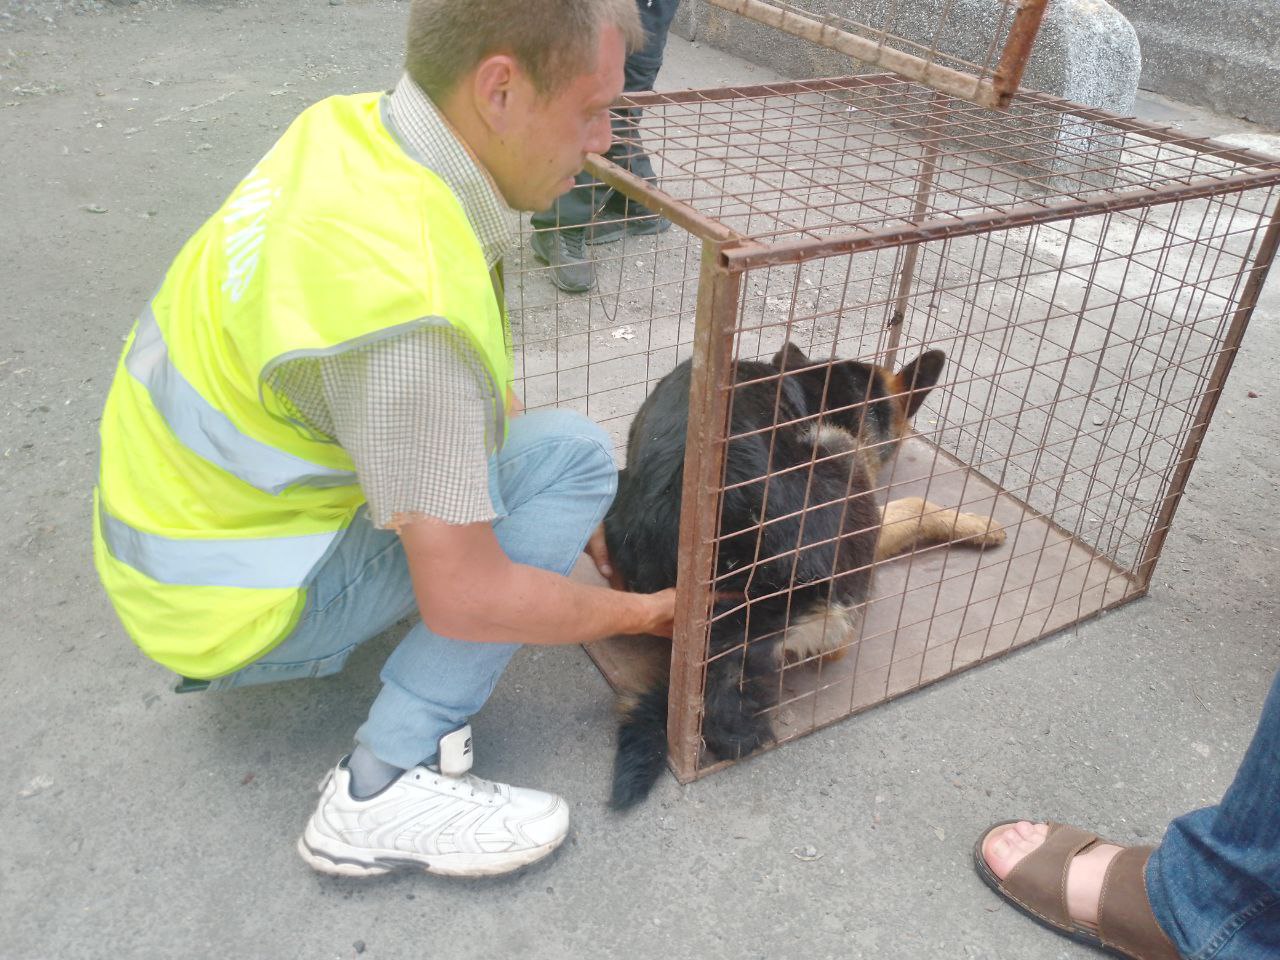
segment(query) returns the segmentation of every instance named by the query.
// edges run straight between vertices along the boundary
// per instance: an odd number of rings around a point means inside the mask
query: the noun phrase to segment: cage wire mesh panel
[[[595,258],[596,288],[589,294],[565,295],[548,280],[549,269],[536,260],[528,245],[529,227],[525,221],[515,262],[508,265],[507,300],[512,326],[516,387],[527,409],[567,407],[585,414],[607,429],[619,449],[623,448],[630,419],[654,382],[692,352],[701,242],[683,230],[673,230],[656,239],[634,240],[587,248]]]
[[[713,590],[724,589],[722,510],[730,421],[744,364],[769,360],[788,341],[817,361],[861,360],[894,368],[929,348],[947,354],[941,381],[914,418],[914,429],[870,486],[877,504],[909,496],[995,520],[1008,536],[999,547],[922,546],[874,565],[873,590],[854,632],[835,631],[839,655],[790,656],[769,675],[766,714],[779,743],[1003,653],[1144,593],[1210,416],[1280,237],[1276,215],[1280,162],[1031,93],[999,113],[888,75],[631,97],[645,112],[638,135],[654,159],[661,185],[649,185],[602,161],[592,164],[597,176],[676,221],[667,234],[594,247],[599,286],[588,295],[560,295],[529,255],[508,289],[521,388],[530,407],[568,404],[607,424],[622,456],[628,422],[656,381],[696,351],[682,521],[681,579],[669,730],[676,773],[686,780],[732,760],[708,750],[701,732],[703,687],[716,658],[707,641],[717,621],[761,601],[748,590],[737,605],[713,604]],[[590,649],[612,683],[627,686],[637,647],[619,639]],[[791,467],[812,478],[818,457]],[[775,414],[770,431],[789,426]]]
[[[952,0],[869,0],[856,4],[857,17],[846,16],[851,4],[817,0],[800,5],[774,0],[706,0],[709,4],[853,57],[868,66],[879,67],[939,91],[990,107],[1005,107],[1018,87],[1043,17],[1048,0],[994,0],[976,11]]]

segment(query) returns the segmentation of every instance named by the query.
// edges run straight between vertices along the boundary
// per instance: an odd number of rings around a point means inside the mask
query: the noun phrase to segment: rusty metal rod
[[[998,97],[1000,107],[1007,106],[1019,86],[1045,11],[1047,0],[1024,0],[1019,5],[999,62],[992,85]]]
[[[1280,184],[1280,164],[1274,171],[1249,175],[1239,174],[1230,179],[1199,185],[1176,185],[1156,188],[1142,187],[1088,201],[1071,198],[1045,203],[1030,203],[997,211],[960,217],[948,222],[931,223],[922,227],[908,224],[824,238],[805,238],[765,245],[745,245],[725,249],[722,254],[725,264],[732,269],[747,270],[798,262],[812,258],[895,246],[911,242],[934,241],[1103,213],[1148,207],[1181,200],[1206,198]]]
[[[706,0],[713,5],[843,54],[873,66],[882,66],[901,76],[924,83],[936,90],[971,101],[990,108],[999,108],[1008,102],[1008,95],[1002,97],[994,88],[990,79],[975,76],[851,33],[795,12],[758,0]]]
[[[1137,568],[1137,580],[1144,590],[1148,587],[1175,513],[1183,494],[1251,315],[1256,306],[1271,264],[1280,245],[1280,200],[1277,201],[1271,220],[1261,242],[1211,375],[1208,387],[1201,401],[1189,434],[1176,462],[1177,466],[1160,509],[1152,534]]]
[[[585,167],[590,174],[609,186],[618,190],[630,198],[643,202],[647,207],[660,213],[689,232],[705,240],[714,240],[723,242],[744,240],[736,232],[668,194],[659,187],[633,174],[600,155],[588,154]]]
[[[895,87],[908,94],[915,83],[887,73],[780,82],[773,84],[699,89],[667,93],[641,92],[626,95],[617,102],[620,107],[642,107],[669,104],[687,104],[849,90],[865,87],[881,89]],[[1019,98],[1019,107],[1048,107],[1084,120],[1096,121],[1118,130],[1188,147],[1202,153],[1245,165],[1272,168],[1280,166],[1275,157],[1238,147],[1230,147],[1202,137],[1189,136],[1173,127],[1153,124],[1093,107],[1085,107],[1062,98],[1034,91],[1023,91]],[[990,121],[993,116],[970,108],[974,121]],[[900,108],[895,105],[886,108],[886,113],[896,113]],[[952,111],[962,105],[953,104]]]
[[[936,138],[937,127],[945,113],[943,96],[935,93],[931,103],[930,120],[925,127],[926,137],[922,144],[916,196],[914,201],[912,221],[918,224],[923,224],[932,196],[932,190],[938,164],[939,147]],[[916,266],[921,244],[915,243],[908,246],[904,258],[894,309],[889,321],[889,336],[885,364],[891,368],[896,367],[897,352],[900,344],[902,327],[910,299]]]
[[[673,642],[668,711],[668,741],[672,769],[682,783],[696,778],[700,749],[705,665],[712,605],[712,582],[733,378],[733,347],[742,276],[723,267],[718,243],[704,239],[698,290],[679,535],[676,618]]]

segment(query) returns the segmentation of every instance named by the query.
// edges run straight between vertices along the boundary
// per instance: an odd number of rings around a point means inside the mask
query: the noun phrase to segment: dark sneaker
[[[586,243],[596,245],[620,240],[624,236],[648,236],[666,232],[671,226],[670,220],[637,202],[628,200],[625,204],[615,203],[611,200],[598,215],[587,231]]]
[[[531,247],[536,257],[551,267],[550,273],[553,283],[562,291],[573,293],[588,291],[595,286],[594,266],[584,247],[586,228],[570,228],[535,230],[531,235]]]

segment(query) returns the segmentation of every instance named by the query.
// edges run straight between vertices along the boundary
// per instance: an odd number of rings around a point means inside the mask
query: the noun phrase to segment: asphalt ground
[[[633,957],[1049,960],[1093,955],[1038,929],[985,890],[969,866],[974,837],[995,819],[1031,815],[1087,824],[1119,840],[1157,840],[1170,817],[1217,799],[1230,781],[1280,657],[1276,599],[1280,288],[1272,281],[1255,314],[1147,598],[1088,624],[685,787],[664,776],[650,802],[625,817],[605,809],[613,740],[610,691],[581,649],[530,649],[519,654],[475,725],[478,774],[561,792],[574,808],[574,834],[557,856],[512,879],[468,883],[409,874],[372,882],[333,880],[309,872],[292,849],[322,774],[349,747],[395,633],[365,646],[339,677],[215,696],[171,694],[171,676],[134,651],[97,585],[89,552],[90,492],[96,471],[96,422],[124,334],[179,246],[303,106],[328,94],[386,87],[396,80],[406,3],[396,1],[109,4],[10,2],[0,18],[0,476],[4,762],[0,774],[0,956],[19,958],[141,957]],[[769,79],[767,71],[672,37],[661,85],[672,88]],[[1267,143],[1268,132],[1145,96],[1144,113]]]

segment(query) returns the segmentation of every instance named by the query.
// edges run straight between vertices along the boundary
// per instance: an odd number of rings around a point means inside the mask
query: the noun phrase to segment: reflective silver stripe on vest
[[[287,537],[252,539],[174,539],[140,531],[112,516],[100,505],[99,514],[103,539],[115,558],[156,581],[173,585],[233,587],[255,589],[277,588],[288,589],[302,587],[340,535],[340,531]]]
[[[316,487],[342,486],[356,482],[355,473],[323,466],[285,452],[242,433],[226,415],[209,404],[173,365],[152,309],[149,305],[138,320],[136,336],[125,361],[129,373],[148,390],[154,405],[176,437],[193,452],[256,488],[277,495],[290,486],[299,484]]]

